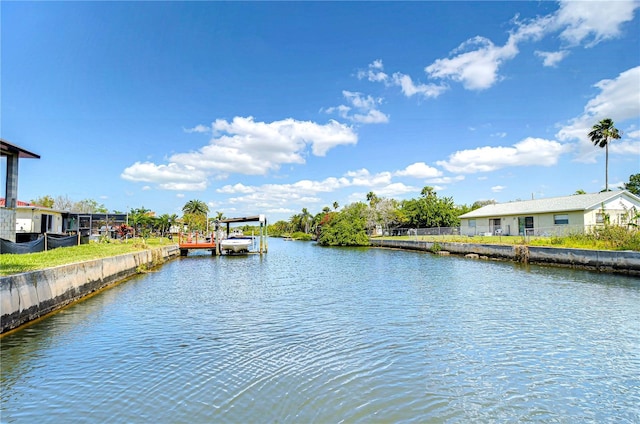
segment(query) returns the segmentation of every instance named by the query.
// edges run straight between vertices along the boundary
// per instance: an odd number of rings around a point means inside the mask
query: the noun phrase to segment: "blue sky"
[[[417,197],[427,184],[460,205],[493,198],[497,202],[568,195],[580,189],[593,193],[605,187],[604,149],[594,147],[585,134],[601,119],[611,117],[624,136],[611,144],[609,154],[609,185],[618,187],[640,168],[640,1],[501,2],[228,2],[1,2],[1,22],[1,138],[41,155],[41,159],[20,161],[19,199],[27,201],[42,196],[68,196],[71,200],[94,199],[112,211],[143,207],[161,213],[180,213],[185,202],[197,198],[228,217],[266,213],[271,222],[288,217],[306,207],[313,214],[328,206],[366,200],[367,192],[400,200]]]

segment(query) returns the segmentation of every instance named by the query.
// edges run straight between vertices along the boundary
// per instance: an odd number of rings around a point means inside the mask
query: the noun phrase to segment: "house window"
[[[602,213],[596,213],[596,223],[600,224],[604,223],[604,214]]]
[[[468,226],[474,228],[476,227],[476,220],[474,219],[470,219],[468,222]]]
[[[557,225],[565,225],[569,224],[569,221],[568,214],[558,214],[554,215],[554,224]]]

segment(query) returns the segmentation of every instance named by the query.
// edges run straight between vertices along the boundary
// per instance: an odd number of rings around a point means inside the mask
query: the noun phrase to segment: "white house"
[[[15,238],[17,242],[22,242],[36,239],[41,235],[46,233],[61,234],[64,232],[63,212],[22,201],[17,201],[14,208],[15,214]],[[0,198],[0,207],[4,207],[5,203],[5,198]]]
[[[569,196],[522,201],[488,205],[460,216],[461,224],[461,235],[560,235],[572,232],[582,232],[597,225],[608,223],[618,225],[638,224],[638,213],[640,209],[640,198],[627,191],[623,190],[597,193],[593,194],[578,194]]]

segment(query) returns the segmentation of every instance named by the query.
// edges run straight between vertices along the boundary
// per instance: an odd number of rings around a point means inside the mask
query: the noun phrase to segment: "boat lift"
[[[220,234],[220,225],[226,224],[226,234],[230,234],[230,224],[235,223],[259,222],[259,247],[257,252],[248,252],[251,253],[258,253],[260,254],[267,253],[268,249],[267,235],[267,221],[265,215],[261,214],[262,215],[234,218],[228,218],[216,221],[214,234],[216,235],[216,241],[218,241],[222,238]],[[221,255],[220,243],[216,242],[215,245],[216,251],[216,255]]]
[[[219,241],[222,240],[223,236],[220,226],[226,223],[226,234],[230,234],[230,224],[235,223],[260,222],[259,235],[259,246],[258,251],[248,252],[249,253],[258,253],[260,254],[267,253],[268,247],[267,236],[268,238],[266,216],[261,214],[257,216],[234,218],[229,218],[216,221],[214,231],[210,234],[200,234],[198,233],[186,235],[180,235],[179,240],[179,247],[181,256],[187,256],[189,250],[210,250],[213,255],[222,255]]]

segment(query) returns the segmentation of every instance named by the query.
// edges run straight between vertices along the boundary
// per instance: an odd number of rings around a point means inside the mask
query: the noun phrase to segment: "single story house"
[[[607,222],[611,224],[620,225],[638,224],[638,213],[640,209],[640,198],[626,190],[586,194],[579,194],[568,196],[494,204],[485,206],[460,216],[461,223],[460,231],[462,235],[561,235],[573,232],[583,232],[593,227]]]
[[[64,234],[64,225],[63,212],[41,206],[17,200],[15,208],[15,242],[24,242],[37,239],[41,235],[46,233],[55,234]],[[6,200],[0,197],[0,207],[5,207]]]

